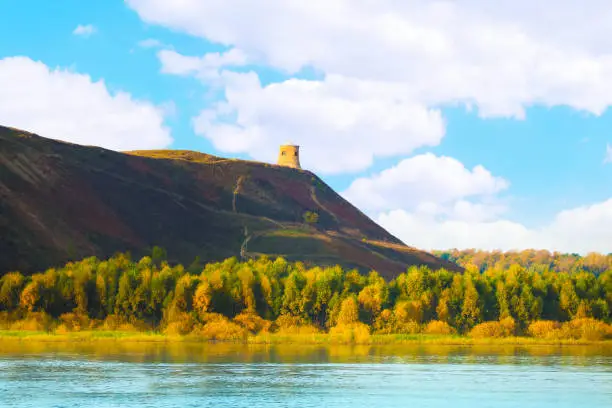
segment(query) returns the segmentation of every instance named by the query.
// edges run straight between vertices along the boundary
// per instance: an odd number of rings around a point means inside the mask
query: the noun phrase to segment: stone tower
[[[299,158],[299,146],[291,144],[280,145],[280,149],[278,161],[278,165],[294,168],[301,169]]]

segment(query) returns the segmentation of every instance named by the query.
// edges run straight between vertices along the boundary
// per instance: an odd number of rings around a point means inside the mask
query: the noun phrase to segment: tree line
[[[433,251],[435,255],[460,265],[476,267],[481,273],[491,268],[506,269],[515,264],[528,268],[534,267],[539,269],[557,272],[570,272],[577,273],[583,271],[599,274],[612,269],[612,252],[606,255],[593,252],[584,256],[574,253],[551,252],[546,250],[535,250],[531,249],[520,251],[486,251],[473,249],[461,250],[455,250],[446,251]]]
[[[151,255],[135,261],[127,254],[118,254],[105,261],[92,257],[29,276],[14,271],[0,277],[0,319],[6,328],[25,328],[14,324],[36,317],[39,328],[41,319],[69,330],[97,327],[133,327],[184,334],[216,324],[216,330],[234,330],[240,327],[255,332],[285,327],[310,327],[314,330],[326,331],[342,325],[357,327],[370,333],[401,333],[468,334],[485,336],[518,335],[547,335],[572,329],[571,322],[592,322],[604,336],[612,335],[612,268],[602,268],[595,271],[585,264],[564,270],[557,269],[548,262],[509,263],[497,254],[480,257],[475,253],[451,253],[467,268],[463,274],[443,270],[431,270],[426,267],[412,267],[388,282],[375,271],[363,276],[355,270],[343,270],[340,266],[308,267],[302,263],[264,257],[243,262],[233,258],[200,266],[196,263],[187,267],[167,264],[163,250],[156,248]],[[509,259],[520,260],[520,255],[511,255]]]

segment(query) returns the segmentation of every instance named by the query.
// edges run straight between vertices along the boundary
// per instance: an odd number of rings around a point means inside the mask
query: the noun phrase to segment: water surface
[[[190,344],[51,344],[16,342],[0,343],[0,407],[7,407],[268,407],[391,407],[395,406],[434,407],[592,407],[612,407],[612,350],[599,347],[496,347],[404,346],[386,347],[258,346]]]

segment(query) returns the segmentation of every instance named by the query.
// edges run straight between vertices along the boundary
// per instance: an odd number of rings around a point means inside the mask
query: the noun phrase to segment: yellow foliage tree
[[[337,322],[339,324],[350,324],[355,323],[359,321],[359,310],[357,302],[354,297],[348,297],[342,302]]]

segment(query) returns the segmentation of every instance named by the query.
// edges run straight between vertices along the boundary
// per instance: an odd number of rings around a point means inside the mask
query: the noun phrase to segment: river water
[[[3,343],[0,347],[0,407],[165,407],[351,407],[517,407],[521,408],[612,407],[612,349],[598,347],[503,347],[399,346],[392,347],[254,346],[192,344],[159,345],[155,344],[45,344],[17,342]]]

